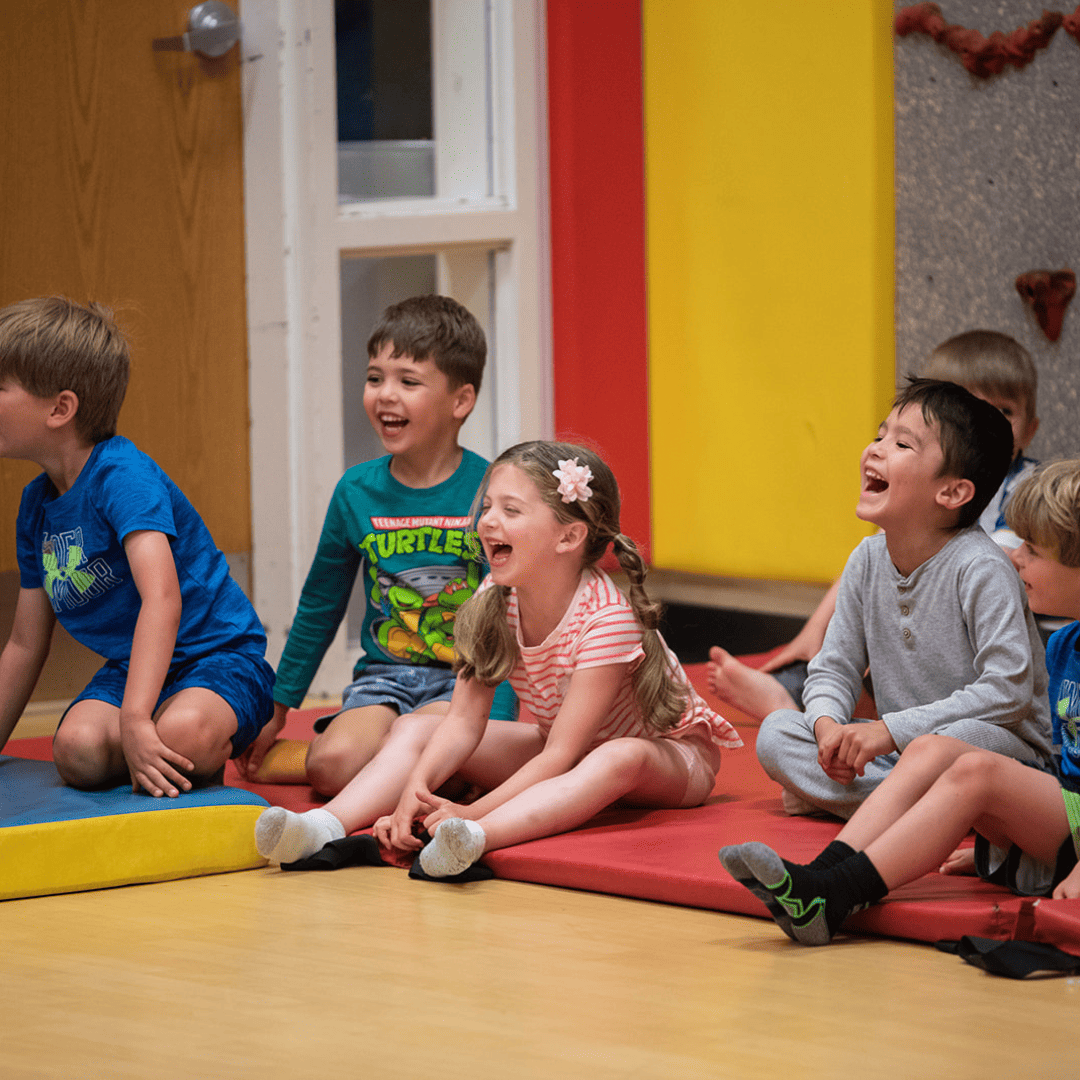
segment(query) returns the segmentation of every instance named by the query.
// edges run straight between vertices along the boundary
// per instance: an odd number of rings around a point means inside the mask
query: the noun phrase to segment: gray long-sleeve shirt
[[[1048,761],[1051,753],[1051,729],[1043,646],[1017,574],[1004,552],[976,525],[955,534],[940,551],[905,578],[892,563],[883,533],[866,539],[853,551],[843,572],[836,605],[821,651],[811,662],[803,696],[808,724],[825,715],[846,724],[860,695],[864,670],[870,668],[878,714],[900,750],[918,735],[933,732],[959,720],[980,720],[1008,728]]]

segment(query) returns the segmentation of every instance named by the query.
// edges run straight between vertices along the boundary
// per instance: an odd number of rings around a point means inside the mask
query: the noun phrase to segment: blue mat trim
[[[0,755],[0,828],[47,822],[165,811],[192,807],[226,805],[269,805],[263,798],[243,789],[219,785],[197,789],[174,798],[155,798],[143,792],[135,794],[127,784],[106,791],[84,792],[65,785],[51,762],[42,762]]]

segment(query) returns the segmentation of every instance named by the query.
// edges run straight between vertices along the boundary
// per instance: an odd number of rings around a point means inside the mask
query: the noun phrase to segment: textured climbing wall
[[[1040,375],[1039,412],[1043,425],[1030,451],[1043,458],[1080,455],[1080,300],[1073,299],[1059,341],[1050,343],[1014,288],[1016,275],[1034,269],[1080,268],[1080,44],[1061,29],[1023,70],[1007,66],[1000,74],[983,79],[969,74],[956,54],[922,33],[894,39],[896,171],[896,353],[898,377],[913,369],[938,342],[965,329],[988,328],[1011,334],[1031,351]],[[938,0],[945,20],[989,34],[997,29],[1007,33],[1041,16],[1045,0]],[[1076,6],[1068,2],[1057,9],[1069,14]]]

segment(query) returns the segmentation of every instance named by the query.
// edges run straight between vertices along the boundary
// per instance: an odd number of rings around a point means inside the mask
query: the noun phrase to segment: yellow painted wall
[[[855,519],[859,453],[875,432],[894,390],[893,267],[892,5],[888,0],[837,0],[824,9],[795,0],[759,5],[736,0],[643,0],[650,345],[650,421],[654,564],[665,568],[761,578],[831,580],[867,528]]]

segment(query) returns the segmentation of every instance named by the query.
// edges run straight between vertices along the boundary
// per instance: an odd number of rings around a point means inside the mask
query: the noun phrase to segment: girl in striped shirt
[[[643,587],[646,567],[634,543],[619,529],[620,495],[612,472],[596,454],[578,445],[531,441],[506,450],[489,468],[478,494],[477,529],[491,572],[456,618],[457,679],[449,713],[442,717],[400,716],[377,756],[326,806],[299,816],[275,807],[261,815],[255,831],[260,852],[274,862],[292,861],[313,853],[326,843],[372,823],[379,843],[406,852],[422,848],[414,827],[420,822],[433,839],[420,853],[421,867],[433,878],[459,874],[487,851],[573,829],[613,803],[642,808],[692,807],[705,801],[714,786],[721,750],[742,745],[734,729],[699,697],[658,632],[659,605],[650,601]],[[498,721],[487,718],[495,686],[508,677],[532,723]],[[610,546],[628,578],[628,598],[597,564]],[[464,805],[435,793],[450,780],[487,793]]]

